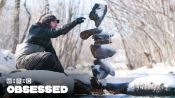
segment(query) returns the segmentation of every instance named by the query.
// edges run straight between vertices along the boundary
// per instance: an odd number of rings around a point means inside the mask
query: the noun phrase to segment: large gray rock
[[[78,73],[68,73],[68,76],[73,78],[74,79],[81,81],[86,85],[90,87],[91,85],[90,81],[90,77],[88,73],[80,73],[76,72]]]
[[[92,45],[90,46],[91,50],[92,54],[93,54],[94,58],[100,59],[104,59],[110,57],[111,57],[117,52],[115,50],[107,46],[103,45]]]
[[[1,78],[0,76],[0,90],[2,91],[9,85],[6,82],[7,77],[9,79],[17,79],[21,78],[24,79],[28,79],[30,78],[32,82],[31,81],[31,85],[64,85],[68,87],[68,93],[66,94],[71,95],[73,93],[74,87],[74,79],[70,77],[69,77],[62,73],[49,71],[43,70],[27,70],[29,71],[15,72],[2,76]],[[8,83],[11,85],[23,85],[27,83],[21,83],[23,84],[19,83],[17,84],[15,83]],[[30,85],[29,83],[28,85]]]
[[[93,8],[91,12],[90,13],[89,17],[92,21],[93,19],[95,23],[95,25],[97,28],[101,23],[104,18],[105,14],[106,16],[107,10],[107,5],[103,4],[96,3]]]

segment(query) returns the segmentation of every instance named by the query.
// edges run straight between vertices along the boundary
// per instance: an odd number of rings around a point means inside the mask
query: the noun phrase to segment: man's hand
[[[76,19],[77,23],[78,24],[79,24],[83,23],[86,18],[82,17],[80,17]]]

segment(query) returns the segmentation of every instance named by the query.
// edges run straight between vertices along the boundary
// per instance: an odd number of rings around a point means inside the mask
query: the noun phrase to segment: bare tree
[[[41,22],[39,21],[46,15],[51,13],[49,4],[48,0],[45,0],[45,7],[43,11],[41,16],[39,18],[37,22]]]
[[[6,0],[0,0],[0,14],[2,11],[2,9],[5,4]]]
[[[15,4],[14,13],[14,26],[13,30],[14,28],[13,36],[13,40],[12,53],[15,53],[17,44],[19,43],[19,19],[20,5],[20,0],[15,0]]]
[[[27,0],[25,0],[24,5],[24,7],[28,16],[28,19],[26,27],[21,39],[20,43],[22,43],[24,40],[26,34],[27,34],[30,24],[31,18],[31,14],[26,4],[27,4]]]
[[[77,62],[79,57],[81,53],[81,51],[83,44],[83,40],[80,39],[79,34],[81,30],[81,25],[79,25],[77,26],[67,34],[62,37],[61,36],[54,40],[54,47],[56,48],[57,54],[65,68],[70,67],[68,66],[76,67]],[[69,0],[69,2],[68,3],[64,2],[60,2],[59,5],[57,12],[57,13],[60,17],[66,17],[67,14],[69,16],[65,19],[60,21],[64,24],[69,23],[76,19],[76,18],[79,14],[83,13],[83,9],[80,10],[80,5],[78,5],[80,1],[81,0],[76,0],[79,2],[75,3],[74,1]],[[68,4],[69,6],[66,5]]]
[[[174,34],[175,30],[174,28],[175,24],[175,20],[173,12],[175,10],[174,1],[175,0],[159,0],[155,1],[149,0],[116,0],[118,1],[110,0],[105,0],[108,2],[110,9],[110,13],[112,14],[114,21],[121,29],[119,32],[120,34],[124,35],[121,39],[125,41],[125,46],[128,49],[124,48],[129,62],[127,62],[129,66],[128,65],[129,69],[132,65],[133,68],[135,68],[143,66],[150,66],[150,64],[155,63],[167,63],[171,65],[175,65],[175,59],[173,54],[175,53],[175,48],[174,43],[175,39]]]

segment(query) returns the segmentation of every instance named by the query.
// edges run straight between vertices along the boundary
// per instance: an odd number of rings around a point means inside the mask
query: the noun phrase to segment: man
[[[42,20],[42,21],[35,24],[30,27],[29,31],[26,36],[23,43],[18,45],[16,51],[16,65],[17,69],[37,70],[49,70],[64,73],[64,70],[59,60],[56,55],[56,53],[53,47],[51,42],[51,38],[55,38],[61,35],[67,34],[71,29],[75,27],[75,26],[84,22],[85,18],[81,17],[66,25],[59,29],[57,29],[57,25],[59,22],[55,16],[53,15],[46,15]]]

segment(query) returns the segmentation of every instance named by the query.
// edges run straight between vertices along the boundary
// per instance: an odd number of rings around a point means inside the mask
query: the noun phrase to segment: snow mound
[[[116,76],[125,77],[135,77],[135,78],[151,75],[162,75],[175,74],[175,66],[172,66],[168,64],[164,63],[158,63],[156,64],[151,64],[153,65],[152,68],[150,68],[146,66],[139,68],[136,69],[134,70],[121,69],[115,71],[118,71],[116,72]]]
[[[6,72],[11,71],[16,69],[15,64],[15,58],[14,54],[13,54],[8,50],[0,49],[0,72]]]
[[[162,75],[158,74],[160,75],[151,75],[139,78],[137,78],[130,83],[129,83],[127,91],[129,94],[136,95],[158,95],[156,94],[161,95],[175,95],[175,76],[174,74],[170,74]]]

